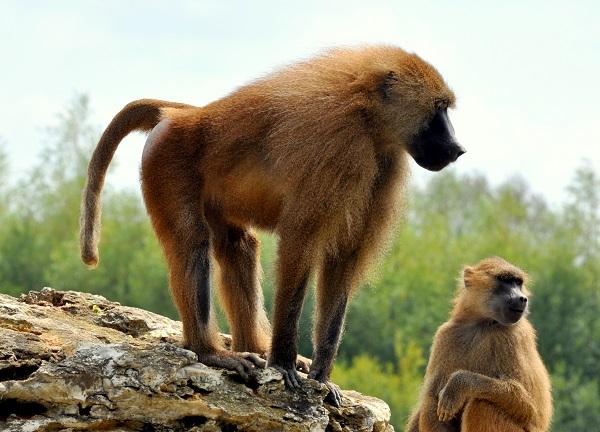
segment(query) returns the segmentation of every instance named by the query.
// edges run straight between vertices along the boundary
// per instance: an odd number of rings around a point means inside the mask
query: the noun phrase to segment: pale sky
[[[204,105],[274,68],[331,46],[367,43],[392,43],[419,54],[442,73],[459,98],[456,110],[450,113],[458,138],[468,151],[455,166],[459,173],[485,172],[494,184],[516,175],[525,178],[535,192],[543,194],[551,203],[559,203],[576,167],[586,158],[600,171],[600,2],[509,1],[495,2],[467,1],[353,1],[336,2],[300,1],[90,1],[24,1],[0,0],[0,135],[7,146],[14,179],[30,167],[43,143],[43,128],[51,123],[74,95],[82,91],[90,95],[94,121],[102,129],[128,101],[148,97]],[[136,188],[144,136],[137,134],[125,139],[117,152],[118,169],[108,177],[109,184]],[[414,178],[421,179],[435,175],[413,165]]]

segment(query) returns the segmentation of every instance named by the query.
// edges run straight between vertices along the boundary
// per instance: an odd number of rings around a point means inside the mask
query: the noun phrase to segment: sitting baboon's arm
[[[457,429],[450,422],[444,422],[439,419],[436,411],[438,400],[430,396],[426,396],[423,401],[422,408],[418,423],[418,432],[453,432]]]
[[[468,400],[473,399],[485,400],[495,405],[509,416],[516,422],[522,425],[528,424],[535,415],[535,408],[532,398],[520,382],[513,379],[501,379],[493,378],[470,371],[460,370],[453,373],[445,386],[440,392],[437,413],[440,420],[448,421],[461,411]]]
[[[441,376],[435,376],[426,380],[423,397],[417,414],[412,416],[407,426],[406,432],[451,432],[457,429],[450,424],[440,421],[437,414],[438,398],[438,393],[445,383],[445,379]]]

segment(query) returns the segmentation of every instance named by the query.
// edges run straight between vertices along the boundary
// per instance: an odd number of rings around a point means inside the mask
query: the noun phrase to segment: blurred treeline
[[[584,163],[566,184],[567,200],[559,207],[549,206],[541,197],[534,195],[522,181],[515,179],[493,188],[482,175],[457,176],[451,169],[440,173],[424,187],[409,190],[407,215],[390,250],[371,283],[360,289],[350,309],[345,334],[333,378],[341,386],[383,398],[390,404],[397,430],[403,430],[404,421],[416,400],[434,331],[447,318],[460,267],[497,254],[529,271],[534,281],[531,319],[538,331],[539,349],[553,379],[555,407],[553,431],[597,430],[600,420],[600,176]],[[120,303],[142,307],[173,317],[177,317],[167,286],[166,269],[135,184],[126,190],[105,189],[100,267],[89,272],[79,260],[78,243],[79,204],[87,163],[100,131],[90,124],[88,97],[75,98],[46,134],[45,148],[31,172],[16,181],[8,182],[6,155],[0,145],[0,291],[14,295],[48,285],[58,289],[96,292]],[[262,251],[265,293],[269,310],[272,304],[272,266],[276,242],[274,236],[264,235]],[[301,333],[301,353],[310,355],[311,297],[304,309]]]

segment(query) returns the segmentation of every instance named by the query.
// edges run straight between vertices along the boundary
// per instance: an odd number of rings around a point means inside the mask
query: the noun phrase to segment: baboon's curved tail
[[[80,223],[80,251],[83,262],[89,266],[95,267],[99,261],[98,250],[101,208],[100,196],[107,170],[116,149],[123,138],[133,131],[138,130],[147,132],[153,129],[161,119],[161,108],[194,108],[190,105],[151,99],[143,99],[129,103],[115,116],[102,135],[91,158],[88,168],[87,183],[83,194]]]

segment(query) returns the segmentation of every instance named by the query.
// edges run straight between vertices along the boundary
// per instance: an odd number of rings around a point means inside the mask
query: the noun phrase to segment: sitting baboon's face
[[[510,325],[519,321],[528,311],[528,298],[523,291],[523,280],[519,275],[512,273],[501,273],[495,277],[495,286],[491,291],[489,305],[492,316],[495,320],[504,325]]]
[[[526,273],[501,258],[493,257],[484,260],[473,267],[466,267],[463,272],[463,281],[465,289],[461,291],[457,302],[458,310],[469,311],[468,315],[477,319],[490,320],[505,325],[511,325],[517,323],[528,311],[528,294],[526,283],[528,278]]]

